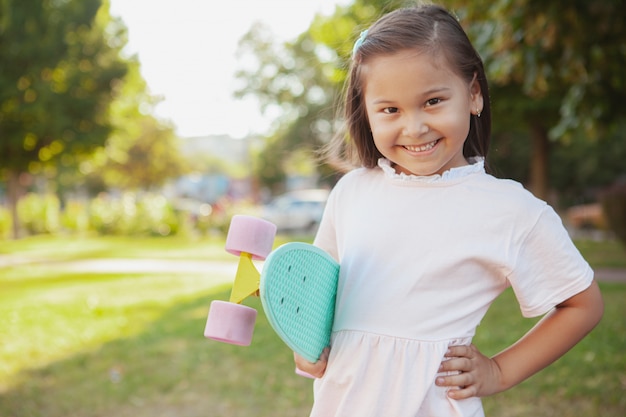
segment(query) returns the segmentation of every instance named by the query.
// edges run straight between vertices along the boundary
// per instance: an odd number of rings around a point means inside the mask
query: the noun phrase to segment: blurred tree
[[[110,121],[112,129],[104,147],[100,147],[93,156],[81,162],[80,173],[87,175],[86,180],[91,192],[114,188],[125,190],[152,189],[163,185],[168,179],[182,175],[187,172],[187,164],[180,152],[179,139],[170,125],[158,120],[153,116],[154,108],[159,99],[149,94],[147,84],[141,75],[139,62],[134,58],[128,61],[128,71],[124,79],[120,81],[119,93],[110,106]]]
[[[111,19],[107,1],[95,0],[1,0],[0,5],[0,175],[7,180],[9,198],[14,220],[14,235],[17,236],[19,228],[15,209],[20,187],[20,177],[29,172],[36,172],[60,162],[67,166],[104,143],[111,129],[107,110],[116,93],[116,87],[128,68],[119,53],[126,40],[125,28],[121,23]]]
[[[495,135],[522,127],[530,139],[531,146],[529,188],[541,198],[546,198],[549,190],[550,154],[553,149],[571,142],[573,136],[584,137],[593,141],[609,140],[607,133],[623,116],[622,104],[626,99],[626,5],[625,0],[555,0],[548,2],[540,0],[500,0],[496,2],[485,0],[449,0],[449,4],[457,7],[457,11],[485,62],[490,83]]]
[[[185,162],[179,151],[179,140],[171,127],[166,125],[148,114],[135,121],[142,129],[138,136],[132,137],[117,133],[118,136],[127,137],[128,141],[123,146],[116,149],[114,144],[108,144],[104,149],[105,157],[103,166],[96,168],[94,175],[101,181],[106,189],[115,188],[124,190],[155,189],[165,184],[168,179],[182,175],[187,172]],[[90,176],[90,180],[95,180],[94,176]]]
[[[626,119],[619,123],[614,123],[602,138],[596,139],[591,139],[582,132],[578,132],[555,148],[550,159],[550,178],[553,186],[559,190],[559,198],[563,206],[567,206],[597,202],[607,187],[619,181],[626,182],[626,144],[625,136],[626,128]]]
[[[320,116],[321,106],[329,102],[327,94],[334,91],[319,69],[319,64],[313,51],[315,45],[308,33],[302,34],[296,41],[287,43],[281,46],[275,45],[271,33],[267,27],[257,24],[240,41],[239,54],[253,61],[247,69],[240,70],[236,75],[245,85],[235,94],[240,97],[250,94],[257,98],[263,111],[279,115],[274,125],[274,133],[268,138],[265,148],[255,161],[254,174],[262,184],[275,192],[280,191],[285,179],[285,163],[292,151],[298,148],[312,150],[319,142],[320,132],[313,127],[314,120]],[[331,118],[328,113],[325,118]]]

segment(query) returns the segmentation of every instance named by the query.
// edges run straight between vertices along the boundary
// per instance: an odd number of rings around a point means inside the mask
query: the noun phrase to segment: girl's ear
[[[470,112],[473,114],[480,114],[483,110],[484,103],[483,101],[483,97],[481,89],[480,84],[477,79],[477,74],[475,73],[469,87],[470,91]]]

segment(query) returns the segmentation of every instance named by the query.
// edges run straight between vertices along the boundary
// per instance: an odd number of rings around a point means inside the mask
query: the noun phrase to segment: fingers
[[[317,362],[312,363],[303,358],[299,354],[294,353],[294,360],[298,369],[316,378],[320,378],[324,375],[326,368],[328,360],[330,348],[325,348]]]
[[[478,350],[472,345],[468,346],[450,346],[444,357],[449,359],[443,361],[439,368],[439,372],[470,372],[474,367],[474,361],[477,356]]]
[[[447,395],[451,398],[457,400],[465,399],[477,396],[477,391],[474,385],[471,386],[458,388],[452,388],[448,390]]]
[[[462,373],[455,375],[437,377],[436,381],[436,385],[449,388],[448,394],[451,398],[460,399],[468,398],[477,395],[477,388],[476,381],[472,373]]]
[[[467,372],[472,370],[472,360],[468,358],[452,358],[454,359],[444,360],[439,367],[439,372]]]
[[[437,376],[435,384],[442,387],[448,387],[448,397],[455,399],[463,399],[479,395],[478,389],[479,385],[478,380],[480,373],[476,371],[479,367],[478,360],[482,356],[474,346],[450,346],[444,357],[446,358],[441,364],[439,368],[439,373],[447,373],[448,375]]]
[[[468,358],[470,359],[476,357],[479,352],[478,352],[477,348],[473,345],[467,345],[469,346],[461,345],[457,345],[455,346],[449,346],[448,350],[444,356],[450,358]]]

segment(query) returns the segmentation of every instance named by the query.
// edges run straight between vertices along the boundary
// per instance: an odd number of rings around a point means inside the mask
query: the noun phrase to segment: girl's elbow
[[[600,288],[599,289],[598,283],[594,280],[590,287],[586,290],[587,294],[587,306],[588,316],[587,316],[592,328],[596,327],[602,319],[604,312],[604,303]]]
[[[595,325],[597,325],[601,320],[604,314],[604,302],[602,297],[601,294],[598,297],[596,305],[596,318]]]
[[[601,292],[596,281],[594,280],[589,287],[581,292],[562,303],[556,308],[574,308],[570,311],[576,311],[577,313],[576,320],[581,330],[587,333],[597,326],[601,320],[604,312],[604,304]]]

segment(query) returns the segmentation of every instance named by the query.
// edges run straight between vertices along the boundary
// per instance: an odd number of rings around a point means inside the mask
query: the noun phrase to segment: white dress
[[[434,382],[448,345],[470,344],[476,329],[493,300],[509,286],[513,287],[523,315],[529,317],[543,315],[559,303],[586,289],[592,282],[593,272],[572,243],[558,216],[548,205],[534,197],[514,181],[497,179],[485,173],[482,161],[448,171],[442,176],[419,177],[397,174],[384,158],[376,169],[356,169],[342,178],[331,193],[315,243],[340,261],[340,275],[329,361],[324,377],[315,381],[312,416],[317,417],[413,417],[484,416],[479,397],[456,401],[447,397],[445,388],[437,387]]]

